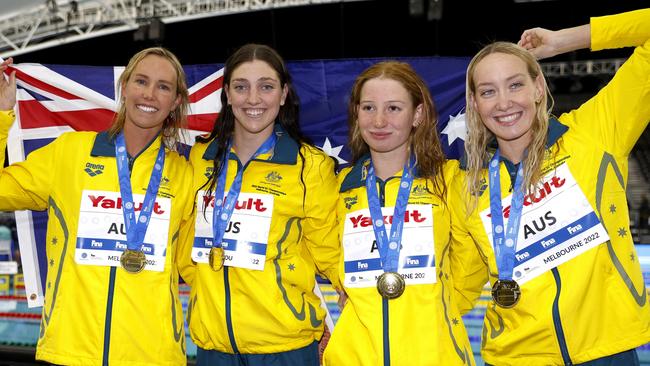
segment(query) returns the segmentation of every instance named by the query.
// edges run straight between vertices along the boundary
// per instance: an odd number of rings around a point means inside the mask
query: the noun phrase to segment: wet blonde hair
[[[475,55],[469,64],[466,75],[466,119],[468,134],[465,144],[465,149],[467,160],[467,188],[470,199],[467,200],[469,213],[476,208],[481,188],[485,183],[482,179],[482,172],[492,157],[487,148],[489,143],[495,138],[494,134],[486,127],[479,113],[474,107],[473,99],[476,93],[475,74],[477,65],[490,54],[499,53],[515,56],[524,62],[528,73],[533,81],[539,77],[543,85],[544,91],[536,103],[536,113],[532,122],[531,131],[532,140],[528,147],[527,154],[522,162],[524,169],[524,180],[523,185],[525,192],[530,192],[542,176],[541,168],[545,156],[550,112],[553,102],[540,65],[532,54],[525,49],[513,43],[507,42],[496,42],[486,46]]]
[[[161,47],[151,47],[143,50],[135,54],[130,60],[128,64],[118,80],[118,93],[121,94],[121,90],[129,81],[137,65],[146,57],[152,55],[164,58],[171,64],[176,73],[176,96],[180,96],[180,102],[164,121],[161,133],[163,142],[168,149],[175,150],[177,144],[180,140],[180,129],[186,125],[187,121],[187,114],[189,106],[189,95],[184,71],[177,57],[170,51]],[[121,100],[119,107],[112,124],[108,131],[109,135],[114,138],[123,130],[126,117],[126,108],[124,102]]]
[[[417,127],[412,127],[409,138],[409,147],[416,159],[416,165],[419,175],[430,180],[433,185],[433,192],[445,202],[446,186],[442,170],[445,159],[437,132],[437,112],[428,88],[420,77],[409,64],[395,61],[385,61],[370,66],[357,77],[353,86],[348,107],[349,139],[349,146],[351,150],[353,163],[355,163],[362,157],[370,151],[368,144],[363,140],[358,123],[358,112],[362,89],[366,82],[372,79],[390,79],[399,82],[407,91],[411,99],[414,111],[420,104],[422,107],[421,116]]]

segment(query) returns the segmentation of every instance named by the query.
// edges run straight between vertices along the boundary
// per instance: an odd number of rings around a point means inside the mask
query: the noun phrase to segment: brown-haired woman
[[[407,63],[388,61],[373,65],[356,78],[352,91],[349,106],[350,145],[354,163],[339,174],[340,190],[337,211],[342,248],[340,274],[348,299],[324,354],[325,365],[473,365],[474,361],[468,338],[457,304],[459,298],[454,289],[454,268],[461,264],[459,256],[468,262],[479,255],[472,242],[466,237],[459,237],[452,247],[452,211],[458,202],[449,196],[447,186],[457,173],[458,163],[445,160],[437,133],[437,114],[428,87]]]
[[[471,61],[467,74],[467,180],[453,190],[467,192],[468,202],[465,224],[484,256],[492,288],[493,301],[488,306],[484,324],[482,355],[489,365],[639,365],[639,360],[634,349],[650,341],[650,304],[630,232],[626,192],[628,155],[650,119],[650,8],[615,15],[592,18],[590,24],[554,31],[536,28],[524,32],[519,45],[500,41],[486,46]],[[634,53],[618,70],[612,80],[595,96],[578,108],[556,118],[549,115],[550,97],[541,68],[535,57],[543,58],[583,48],[595,50],[636,45]],[[486,271],[465,283],[481,288],[489,278]]]
[[[198,189],[196,226],[191,258],[198,264],[187,267],[192,288],[189,307],[190,334],[198,346],[197,361],[198,365],[216,365],[319,366],[317,342],[323,334],[325,313],[314,290],[316,272],[326,275],[336,287],[340,287],[337,277],[338,241],[336,237],[334,209],[337,195],[333,160],[305,140],[299,129],[298,116],[299,102],[284,62],[274,49],[264,45],[248,44],[238,49],[225,63],[221,110],[211,134],[197,143],[191,151],[190,160],[194,168],[194,186]]]

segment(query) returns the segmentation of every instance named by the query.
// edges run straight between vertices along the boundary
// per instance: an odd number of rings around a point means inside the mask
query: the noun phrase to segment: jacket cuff
[[[0,111],[0,133],[1,133],[6,136],[7,135],[9,130],[15,119],[15,114],[14,110],[8,110],[4,111]]]

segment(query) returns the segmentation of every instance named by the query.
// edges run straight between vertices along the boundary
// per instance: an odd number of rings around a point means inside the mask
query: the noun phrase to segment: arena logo
[[[354,197],[344,197],[343,200],[347,209],[351,209],[352,206],[358,203],[358,196],[355,195]]]
[[[213,174],[214,168],[215,167],[207,167],[205,172],[204,175],[207,178],[211,178]]]
[[[88,162],[87,162],[85,166],[84,172],[86,172],[89,176],[93,177],[103,173],[104,167],[104,165],[100,164],[95,164]]]

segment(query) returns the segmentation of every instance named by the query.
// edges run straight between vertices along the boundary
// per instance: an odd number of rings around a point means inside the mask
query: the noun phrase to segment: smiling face
[[[137,64],[129,78],[122,86],[122,95],[124,99],[125,113],[125,129],[137,131],[152,136],[158,134],[168,116],[180,103],[180,97],[176,91],[177,79],[177,74],[171,63],[164,58],[156,55],[148,55]]]
[[[541,75],[534,79],[530,75],[524,61],[513,55],[502,53],[493,53],[488,55],[476,65],[473,75],[474,92],[471,96],[471,101],[478,112],[484,125],[496,136],[500,149],[504,148],[522,152],[530,144],[532,136],[532,129],[537,110],[537,105],[544,91]]]
[[[266,62],[258,60],[242,63],[233,70],[229,85],[225,89],[228,101],[231,106],[235,119],[234,134],[243,136],[249,135],[268,137],[272,133],[275,120],[278,115],[280,108],[285,102],[288,90],[286,86],[282,87],[278,74]]]
[[[413,107],[412,98],[402,84],[396,80],[384,78],[374,78],[366,81],[361,90],[359,103],[357,112],[358,116],[358,125],[362,138],[368,145],[372,154],[380,154],[394,156],[401,158],[407,156],[411,131],[417,124],[421,117],[422,106]]]

